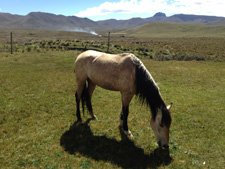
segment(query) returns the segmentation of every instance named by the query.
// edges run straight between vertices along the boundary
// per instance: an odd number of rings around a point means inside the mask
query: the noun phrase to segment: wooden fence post
[[[11,54],[13,54],[13,48],[12,35],[12,31],[11,33]]]
[[[107,54],[109,52],[110,40],[110,31],[108,34],[108,43]]]

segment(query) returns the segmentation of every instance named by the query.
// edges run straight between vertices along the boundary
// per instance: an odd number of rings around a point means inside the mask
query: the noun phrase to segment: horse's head
[[[172,104],[171,104],[166,107],[164,106],[165,107],[161,106],[158,110],[155,119],[151,118],[150,124],[157,138],[157,142],[160,147],[162,146],[163,147],[168,148],[169,146],[169,130],[171,122],[171,118],[169,110],[172,108]]]

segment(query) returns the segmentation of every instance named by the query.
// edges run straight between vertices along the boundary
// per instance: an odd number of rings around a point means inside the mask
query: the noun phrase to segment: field
[[[225,47],[224,49],[225,40],[224,36],[215,36],[214,38],[212,32],[204,37],[201,33],[199,37],[196,31],[196,36],[192,37],[188,36],[189,37],[173,37],[165,38],[164,34],[160,36],[160,34],[157,36],[146,36],[146,38],[142,38],[140,37],[146,35],[141,33],[139,37],[135,37],[131,34],[126,34],[124,38],[120,36],[124,34],[116,33],[111,33],[109,53],[115,53],[128,52],[133,53],[137,56],[143,58],[152,58],[156,60],[202,60],[225,61]],[[13,50],[16,52],[27,52],[34,51],[38,52],[44,50],[59,51],[72,50],[89,49],[93,49],[103,51],[107,51],[108,33],[100,33],[101,37],[83,33],[71,32],[55,31],[29,30],[8,30],[0,29],[0,53],[6,52],[10,52],[10,32],[13,32]],[[171,32],[166,32],[169,34]]]
[[[89,121],[90,116],[86,113],[83,118],[83,123],[76,123],[74,93],[76,89],[73,67],[73,63],[76,57],[81,51],[77,50],[58,50],[54,49],[37,51],[33,49],[29,51],[18,51],[12,55],[4,51],[0,53],[0,79],[1,87],[0,104],[0,168],[128,168],[223,168],[225,161],[224,144],[225,132],[225,102],[224,98],[225,92],[225,62],[203,61],[177,61],[173,60],[162,62],[144,57],[141,59],[160,87],[161,93],[166,103],[173,102],[172,115],[172,124],[170,134],[170,146],[169,151],[158,148],[154,134],[149,125],[150,111],[135,98],[131,101],[128,125],[135,138],[128,138],[118,129],[121,104],[119,93],[105,90],[97,87],[93,96],[93,108],[99,120]],[[136,39],[136,43],[125,43],[125,39],[120,41],[120,45],[132,48],[144,42]],[[152,39],[160,41],[161,45],[166,39]],[[114,38],[111,43],[117,44],[118,40]],[[160,44],[156,47],[149,47],[155,50],[160,48]],[[47,36],[40,40],[51,40]],[[36,38],[34,42],[38,41],[39,34]],[[99,43],[104,43],[99,37]],[[208,42],[214,41],[210,37]],[[26,41],[32,42],[32,38]],[[175,43],[174,38],[170,41]],[[32,31],[32,36],[36,35]],[[62,40],[70,39],[66,37]]]

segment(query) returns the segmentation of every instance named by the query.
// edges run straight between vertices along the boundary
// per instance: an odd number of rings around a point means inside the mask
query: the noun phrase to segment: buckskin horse
[[[172,106],[172,102],[170,105],[166,106],[162,98],[157,85],[151,75],[148,71],[144,65],[137,57],[130,53],[116,54],[108,54],[92,50],[88,50],[80,54],[76,59],[74,65],[74,70],[76,77],[77,88],[75,93],[76,103],[77,108],[76,113],[78,121],[82,121],[80,113],[80,99],[82,102],[83,112],[85,103],[88,110],[93,119],[97,118],[94,114],[92,109],[91,98],[94,90],[97,85],[105,89],[115,91],[120,91],[122,99],[122,110],[120,116],[120,127],[122,127],[126,135],[131,136],[132,135],[128,128],[127,121],[128,116],[129,112],[129,104],[132,99],[134,95],[137,95],[140,101],[147,104],[151,111],[152,116],[150,122],[150,124],[156,136],[158,145],[163,147],[168,148],[169,142],[169,130],[171,123],[171,116],[169,111]]]

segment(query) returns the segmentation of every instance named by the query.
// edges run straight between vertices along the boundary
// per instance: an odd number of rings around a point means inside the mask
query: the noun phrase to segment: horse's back
[[[101,69],[102,68],[121,68],[126,69],[127,67],[131,67],[133,64],[133,57],[135,57],[134,55],[129,53],[117,54],[109,54],[101,52],[90,50],[84,52],[79,55],[78,56],[75,61],[74,66],[75,71],[83,67],[83,68],[85,67],[87,69],[95,68],[97,67]]]
[[[75,65],[77,64],[81,64],[81,62],[85,62],[86,64],[90,62],[91,60],[91,63],[94,59],[95,60],[94,62],[105,64],[117,63],[117,64],[123,60],[121,59],[128,58],[131,56],[129,55],[134,55],[129,53],[117,54],[111,54],[95,51],[91,50],[87,50],[89,51],[86,51],[80,54],[75,61]]]
[[[82,53],[77,57],[77,58],[75,62],[75,68],[76,76],[83,76],[83,78],[88,78],[91,80],[96,84],[103,88],[111,90],[123,90],[123,88],[125,88],[129,87],[133,89],[135,84],[134,85],[135,77],[135,65],[133,61],[133,57],[135,57],[134,55],[126,53],[122,54],[108,54],[100,52],[94,51],[87,51]]]

